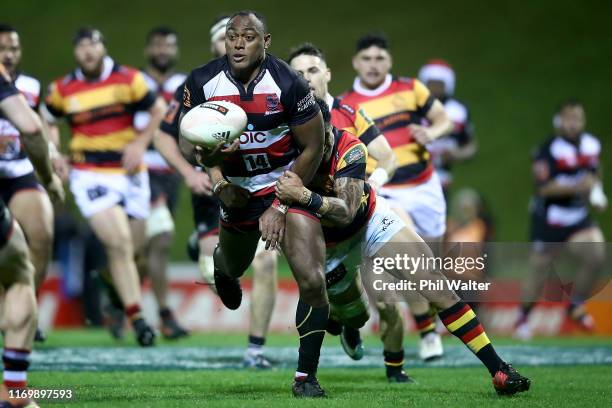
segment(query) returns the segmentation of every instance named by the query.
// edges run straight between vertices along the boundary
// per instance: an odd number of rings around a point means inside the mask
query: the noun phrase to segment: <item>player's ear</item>
[[[357,54],[353,56],[352,61],[352,65],[354,70],[356,71],[357,69],[357,64],[358,58]]]
[[[271,43],[271,35],[272,34],[268,33],[264,35],[264,49],[266,50],[270,47]]]
[[[325,77],[327,82],[331,81],[331,70],[328,68],[326,68]]]

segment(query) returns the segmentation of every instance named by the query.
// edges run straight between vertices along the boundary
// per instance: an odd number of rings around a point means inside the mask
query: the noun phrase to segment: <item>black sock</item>
[[[159,316],[164,320],[172,318],[173,316],[171,309],[167,307],[166,307],[159,310]]]
[[[265,343],[265,337],[261,337],[249,335],[248,338],[248,347],[259,348],[263,347]]]
[[[383,351],[385,367],[386,367],[386,373],[387,377],[395,375],[399,373],[403,370],[404,358],[404,349],[397,352]]]
[[[297,371],[303,373],[310,375],[316,375],[319,360],[320,352],[326,329],[329,316],[329,304],[322,307],[311,307],[300,299],[298,303],[296,314],[296,325],[300,338],[300,343],[298,365]]]

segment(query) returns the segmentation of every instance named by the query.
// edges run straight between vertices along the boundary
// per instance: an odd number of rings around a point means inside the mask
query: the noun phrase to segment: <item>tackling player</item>
[[[107,54],[102,34],[94,28],[83,28],[78,30],[74,38],[74,52],[78,67],[66,76],[53,82],[45,101],[45,106],[49,120],[54,121],[62,117],[66,118],[71,129],[70,152],[71,157],[70,187],[81,212],[106,250],[111,276],[140,345],[153,346],[155,333],[142,317],[140,285],[134,255],[143,249],[145,221],[149,214],[149,187],[148,174],[142,161],[142,157],[163,115],[164,105],[148,88],[143,76],[138,70],[115,63]],[[133,128],[134,111],[148,110],[151,115],[151,119],[145,130],[138,135]]]
[[[358,139],[344,131],[332,129],[327,111],[326,116],[326,140],[323,160],[307,189],[299,176],[286,170],[276,183],[276,193],[281,200],[307,208],[320,216],[328,249],[326,259],[326,273],[330,274],[347,273],[360,267],[362,258],[366,258],[366,265],[363,269],[364,273],[372,273],[371,264],[373,259],[417,258],[421,256],[429,257],[433,255],[427,244],[391,210],[385,199],[377,196],[365,180],[367,155],[367,149]],[[450,332],[461,340],[481,361],[490,373],[495,390],[500,394],[512,394],[529,390],[530,380],[520,375],[517,371],[498,356],[481,324],[470,306],[466,304],[450,289],[431,290],[427,288],[418,291],[437,308],[439,317]],[[438,270],[423,268],[408,270],[396,266],[384,270],[399,279],[418,282],[422,280],[446,281],[446,277]],[[327,110],[324,101],[318,100],[322,112]],[[367,308],[365,310],[362,321],[367,320]],[[335,269],[342,263],[346,268]]]
[[[325,395],[316,378],[319,357],[329,313],[323,269],[324,255],[324,243],[320,223],[313,213],[297,207],[288,207],[275,198],[274,183],[284,170],[291,169],[307,181],[311,179],[321,159],[324,135],[321,117],[318,107],[305,81],[283,62],[267,53],[271,38],[264,17],[253,11],[241,11],[233,15],[227,24],[225,44],[227,55],[192,71],[186,82],[183,104],[183,113],[207,101],[213,109],[215,100],[231,101],[242,107],[247,114],[246,144],[236,140],[227,148],[222,145],[204,154],[200,161],[209,168],[215,194],[221,201],[221,222],[218,245],[214,253],[214,279],[218,295],[229,309],[238,309],[242,296],[239,280],[252,261],[260,238],[266,242],[266,249],[273,249],[280,243],[298,284],[300,296],[296,313],[296,325],[300,338],[298,366],[293,385],[293,394],[298,397],[321,397]],[[193,148],[185,140],[181,139],[185,156],[194,161]]]
[[[0,197],[0,285],[3,291],[2,300],[2,329],[4,340],[3,361],[4,365],[2,386],[0,388],[0,405],[4,407],[39,407],[33,400],[26,398],[16,398],[11,392],[27,391],[27,371],[37,323],[37,309],[35,291],[35,269],[30,259],[28,245],[20,225],[12,219],[11,212]],[[0,113],[19,133],[23,147],[39,178],[54,201],[63,201],[64,193],[59,178],[53,173],[49,157],[48,139],[44,134],[41,121],[37,114],[29,107],[29,103],[14,85],[8,72],[0,62]]]
[[[598,138],[585,131],[586,117],[583,105],[576,100],[568,100],[560,105],[555,117],[555,134],[544,142],[535,152],[533,163],[533,174],[537,186],[530,206],[531,216],[532,263],[534,270],[530,275],[523,293],[524,301],[516,328],[516,336],[525,340],[531,338],[532,330],[528,318],[555,258],[558,254],[560,244],[546,244],[567,242],[566,248],[580,259],[581,267],[575,275],[572,297],[566,314],[583,329],[589,331],[594,330],[594,322],[584,305],[605,262],[605,241],[601,228],[590,218],[589,205],[602,212],[607,206],[607,198],[603,192],[600,165],[601,144]]]
[[[433,96],[442,103],[448,116],[453,123],[453,130],[449,135],[438,138],[426,146],[431,155],[435,170],[439,177],[446,197],[448,190],[452,181],[451,166],[456,163],[470,159],[475,155],[477,147],[473,132],[473,126],[471,122],[469,110],[466,104],[454,98],[455,80],[455,73],[450,64],[443,60],[431,60],[419,70],[418,79],[426,85]]]
[[[377,189],[388,181],[395,171],[396,158],[387,141],[364,111],[331,96],[328,91],[328,85],[331,78],[331,72],[326,63],[324,55],[317,46],[307,43],[295,48],[290,54],[288,61],[307,81],[315,96],[324,100],[331,108],[331,122],[333,126],[355,135],[367,146],[368,154],[376,160],[376,166],[367,182]],[[380,336],[383,341],[387,376],[391,382],[406,382],[410,379],[403,371],[403,321],[396,299],[377,299],[390,294],[370,291],[371,285],[364,282],[369,298],[376,299],[375,304],[381,320]],[[341,334],[341,341],[344,349],[351,358],[360,359],[363,355],[363,346],[358,329],[350,326],[343,326]],[[437,357],[441,354],[441,350],[427,347],[433,342],[421,341],[420,356],[426,360]],[[419,320],[422,326],[430,326],[434,323],[427,314],[428,325]],[[333,333],[333,328],[328,328],[329,333]]]
[[[0,116],[0,192],[2,200],[7,204],[14,218],[20,225],[26,237],[31,256],[31,261],[35,268],[35,285],[37,292],[44,281],[51,254],[53,238],[53,208],[47,194],[38,181],[34,173],[34,169],[23,148],[19,132],[9,121]],[[0,24],[0,59],[15,86],[24,96],[32,109],[38,110],[40,95],[40,82],[36,79],[21,72],[19,68],[22,52],[19,34],[13,27],[5,24]],[[41,331],[37,329],[36,340],[44,341],[44,336]]]

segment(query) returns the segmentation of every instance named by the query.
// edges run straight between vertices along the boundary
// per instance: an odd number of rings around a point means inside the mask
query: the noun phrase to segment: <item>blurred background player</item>
[[[2,198],[0,198],[0,285],[2,289],[1,300],[2,312],[1,327],[4,339],[3,362],[3,382],[0,388],[0,405],[4,407],[38,407],[35,402],[27,398],[15,398],[10,392],[27,390],[27,371],[29,367],[29,357],[32,347],[37,325],[37,308],[35,292],[35,269],[30,259],[30,252],[23,232],[18,223],[13,220],[11,213]],[[49,155],[48,139],[43,132],[42,122],[18,89],[13,84],[13,78],[0,62],[0,115],[16,129],[26,152],[39,178],[48,190],[54,201],[62,201],[64,197],[61,181],[52,171]]]
[[[174,215],[178,198],[178,193],[181,177],[150,144],[144,155],[144,161],[148,168],[151,193],[151,212],[146,222],[146,259],[142,268],[149,277],[154,295],[157,302],[161,324],[161,333],[165,338],[174,339],[187,336],[188,332],[179,325],[167,302],[168,283],[167,270],[174,229]],[[144,53],[148,63],[142,71],[149,88],[166,102],[170,103],[176,89],[183,85],[186,74],[173,71],[179,54],[177,33],[173,29],[166,27],[154,27],[147,35]],[[144,131],[150,120],[149,112],[139,112],[134,117],[136,131]]]
[[[266,369],[272,367],[272,362],[264,355],[264,347],[276,299],[277,283],[278,253],[274,251],[265,251],[263,241],[258,246],[255,256],[251,265],[253,272],[250,308],[249,333],[247,349],[244,356],[243,365],[248,368]],[[203,279],[206,283],[213,284],[213,251],[218,242],[219,202],[217,198],[208,194],[192,194],[192,205],[196,230],[190,239],[188,248],[190,256],[193,260],[198,262]],[[211,44],[211,52],[214,58],[226,56],[225,39],[226,26],[229,20],[229,16],[219,16],[213,22],[210,28]],[[170,135],[175,135],[178,139],[178,124],[161,129]],[[175,100],[182,101],[182,90]]]
[[[585,131],[586,117],[583,105],[575,100],[567,100],[560,105],[554,118],[555,134],[544,142],[535,152],[533,163],[533,172],[536,188],[530,207],[531,212],[532,270],[523,292],[524,301],[516,327],[515,336],[527,340],[533,335],[528,319],[546,279],[553,270],[553,259],[559,256],[560,245],[547,243],[568,243],[564,247],[580,260],[581,267],[574,275],[571,299],[566,314],[584,330],[590,331],[594,330],[594,322],[584,305],[591,291],[605,260],[604,236],[600,228],[590,217],[589,205],[600,211],[607,209],[607,198],[603,191],[600,166],[601,144],[597,137]]]
[[[452,67],[446,61],[438,59],[429,61],[419,70],[418,79],[427,86],[433,96],[442,103],[447,114],[453,124],[452,133],[436,139],[426,146],[431,155],[431,160],[440,179],[445,195],[448,199],[448,190],[452,181],[451,166],[455,163],[470,159],[476,154],[477,146],[473,132],[473,126],[470,120],[470,113],[466,104],[454,98],[455,82],[455,73]]]
[[[328,86],[331,79],[331,72],[321,50],[312,44],[305,43],[292,50],[288,59],[289,64],[305,78],[315,96],[325,101],[331,110],[331,124],[338,129],[345,130],[356,136],[366,145],[368,152],[376,161],[376,167],[367,181],[377,188],[385,184],[396,170],[396,158],[387,141],[364,111],[347,103],[341,99],[332,97],[329,93]],[[389,293],[371,293],[372,285],[367,283],[370,278],[361,276],[369,296],[373,299],[380,318],[380,334],[384,347],[384,354],[386,358],[387,378],[394,382],[408,382],[409,378],[403,371],[403,337],[404,327],[397,299],[391,299]],[[355,360],[361,359],[364,353],[363,346],[358,327],[350,325],[340,325],[342,312],[334,298],[344,296],[344,293],[337,294],[333,288],[339,284],[331,285],[328,272],[328,293],[330,297],[331,313],[328,333],[341,335],[341,343],[346,353]],[[423,355],[427,358],[438,354],[438,350],[431,350]],[[346,271],[352,272],[350,266],[338,265]],[[388,295],[389,299],[377,299]]]
[[[78,30],[74,38],[74,52],[78,66],[74,71],[52,83],[45,102],[48,119],[52,121],[65,116],[71,129],[70,151],[71,157],[70,186],[78,207],[105,248],[111,276],[127,315],[135,331],[137,340],[141,346],[151,346],[154,342],[155,333],[141,316],[141,293],[134,255],[144,248],[145,221],[149,214],[150,198],[148,175],[142,157],[164,113],[164,104],[149,89],[142,74],[138,70],[117,64],[107,55],[102,34],[95,28],[83,28]],[[133,127],[134,111],[148,110],[152,117],[146,128],[138,135]]]
[[[45,190],[41,187],[34,173],[34,169],[23,148],[18,130],[8,121],[0,117],[0,191],[1,197],[8,206],[15,220],[19,223],[25,234],[30,252],[32,263],[35,269],[35,285],[37,292],[44,281],[51,255],[53,239],[53,207]],[[0,24],[0,60],[15,86],[26,99],[30,107],[37,111],[40,98],[40,82],[36,79],[21,72],[19,68],[22,52],[19,35],[14,27],[4,24]],[[44,341],[44,336],[41,331],[37,330],[36,341]]]
[[[452,131],[452,125],[442,105],[421,82],[413,78],[394,77],[391,73],[392,59],[386,37],[381,34],[366,34],[357,41],[355,54],[353,58],[353,67],[357,73],[352,90],[343,95],[343,101],[365,110],[373,119],[390,144],[397,158],[397,170],[387,184],[378,190],[378,194],[388,199],[391,205],[406,222],[414,226],[417,233],[427,242],[440,242],[446,229],[446,205],[439,178],[433,170],[430,154],[424,146]],[[436,332],[430,305],[418,294],[407,291],[406,298],[421,336],[420,357],[429,359],[441,356],[443,352],[440,336]],[[403,359],[403,350],[389,356],[389,364],[399,364]],[[370,158],[368,172],[372,171],[373,163]]]

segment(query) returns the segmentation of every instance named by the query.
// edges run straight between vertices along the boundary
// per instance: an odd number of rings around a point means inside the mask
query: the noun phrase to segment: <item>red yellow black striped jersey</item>
[[[72,134],[70,144],[71,160],[74,167],[97,171],[124,172],[121,163],[123,148],[137,136],[133,126],[133,119],[136,111],[149,109],[155,102],[155,96],[149,89],[141,72],[136,69],[115,63],[106,56],[102,76],[97,80],[87,80],[78,68],[70,74],[53,82],[45,101],[47,109],[54,117],[66,117],[70,126]]]
[[[327,94],[326,102],[330,108],[331,118],[331,123],[335,128],[345,130],[360,139],[366,146],[377,137],[381,134],[379,130],[372,119],[368,116],[364,110],[348,103],[339,98]]]
[[[429,153],[425,147],[416,142],[408,128],[410,124],[422,125],[430,108],[435,100],[426,86],[416,79],[396,77],[388,75],[383,84],[374,90],[364,89],[357,77],[352,90],[341,96],[343,102],[357,107],[364,110],[374,121],[376,125],[387,139],[397,158],[398,168],[388,185],[421,184],[430,178],[433,171]],[[376,162],[370,157],[367,168],[369,174],[376,166]]]
[[[366,146],[352,134],[342,130],[334,129],[334,146],[329,160],[322,162],[309,186],[312,190],[324,196],[337,196],[334,187],[335,180],[346,177],[365,180],[366,163],[368,155]],[[332,246],[349,238],[366,225],[374,210],[377,197],[368,184],[364,182],[364,189],[359,207],[353,220],[349,225],[341,228],[329,226],[325,220],[321,220],[326,246]]]

